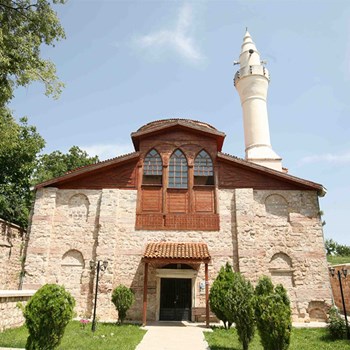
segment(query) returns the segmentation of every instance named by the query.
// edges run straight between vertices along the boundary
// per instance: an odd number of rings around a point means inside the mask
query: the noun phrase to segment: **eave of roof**
[[[140,150],[139,149],[139,144],[140,138],[154,134],[160,133],[161,131],[179,126],[185,128],[209,135],[217,139],[218,150],[222,149],[223,142],[226,134],[215,129],[215,128],[193,123],[193,121],[186,121],[186,119],[169,119],[169,123],[162,123],[153,127],[142,129],[141,127],[138,131],[131,133],[131,137],[136,151]]]
[[[66,181],[89,172],[98,170],[112,166],[117,164],[126,162],[135,158],[139,158],[139,152],[135,152],[123,155],[110,159],[93,164],[88,165],[74,169],[61,176],[54,178],[38,184],[35,187],[35,189],[54,185],[62,181]]]
[[[218,158],[231,162],[233,162],[239,166],[243,167],[247,167],[255,171],[262,173],[268,174],[283,181],[289,181],[287,182],[298,184],[311,190],[316,190],[319,196],[323,198],[327,192],[326,188],[323,185],[307,180],[285,173],[257,164],[250,162],[245,160],[222,152],[218,152]]]
[[[143,257],[143,261],[147,261],[151,262],[156,260],[183,261],[183,260],[190,261],[195,261],[199,262],[206,261],[210,261],[211,257],[209,253],[208,247],[206,243],[198,242],[192,242],[188,243],[180,242],[153,242],[147,244]]]

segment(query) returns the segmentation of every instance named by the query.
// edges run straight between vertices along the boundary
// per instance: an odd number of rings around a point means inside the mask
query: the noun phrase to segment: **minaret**
[[[245,141],[245,160],[255,163],[277,170],[282,171],[282,159],[273,151],[270,140],[267,107],[267,100],[266,102],[269,80],[269,73],[261,61],[259,53],[247,29],[244,37],[239,61],[240,68],[235,75],[234,80],[234,84],[239,94],[243,111],[243,117]]]

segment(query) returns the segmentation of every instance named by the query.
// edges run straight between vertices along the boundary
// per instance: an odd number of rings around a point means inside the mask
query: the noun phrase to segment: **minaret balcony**
[[[242,78],[247,76],[256,75],[261,75],[265,76],[268,80],[270,80],[270,76],[268,71],[266,67],[262,65],[249,65],[239,69],[236,73],[234,77],[234,84],[236,87],[236,82]]]

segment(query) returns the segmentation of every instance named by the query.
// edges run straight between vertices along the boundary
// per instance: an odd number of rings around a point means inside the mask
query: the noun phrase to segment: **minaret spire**
[[[270,140],[267,107],[267,97],[268,85],[270,80],[268,71],[262,63],[259,53],[247,28],[244,36],[239,59],[240,68],[236,73],[234,79],[234,84],[239,94],[243,111],[243,117],[245,140],[245,156],[246,160],[277,170],[282,171],[282,159],[273,151]]]

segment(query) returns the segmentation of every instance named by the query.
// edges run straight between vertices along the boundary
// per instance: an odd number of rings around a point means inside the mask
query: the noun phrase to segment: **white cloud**
[[[86,146],[81,146],[80,148],[86,151],[89,155],[89,156],[93,156],[98,155],[99,159],[102,160],[110,159],[123,154],[129,153],[134,151],[132,146],[129,142],[129,144],[94,144]]]
[[[162,30],[143,36],[139,37],[136,41],[139,46],[143,48],[159,48],[157,49],[166,48],[170,48],[175,51],[184,58],[192,62],[197,62],[201,61],[205,58],[196,47],[195,41],[190,32],[193,26],[193,14],[192,7],[188,4],[184,4],[180,9],[176,27],[172,30]]]
[[[301,159],[301,164],[319,163],[322,162],[328,163],[339,164],[350,163],[350,150],[349,152],[341,154],[334,154],[330,153],[317,155],[308,156]]]

